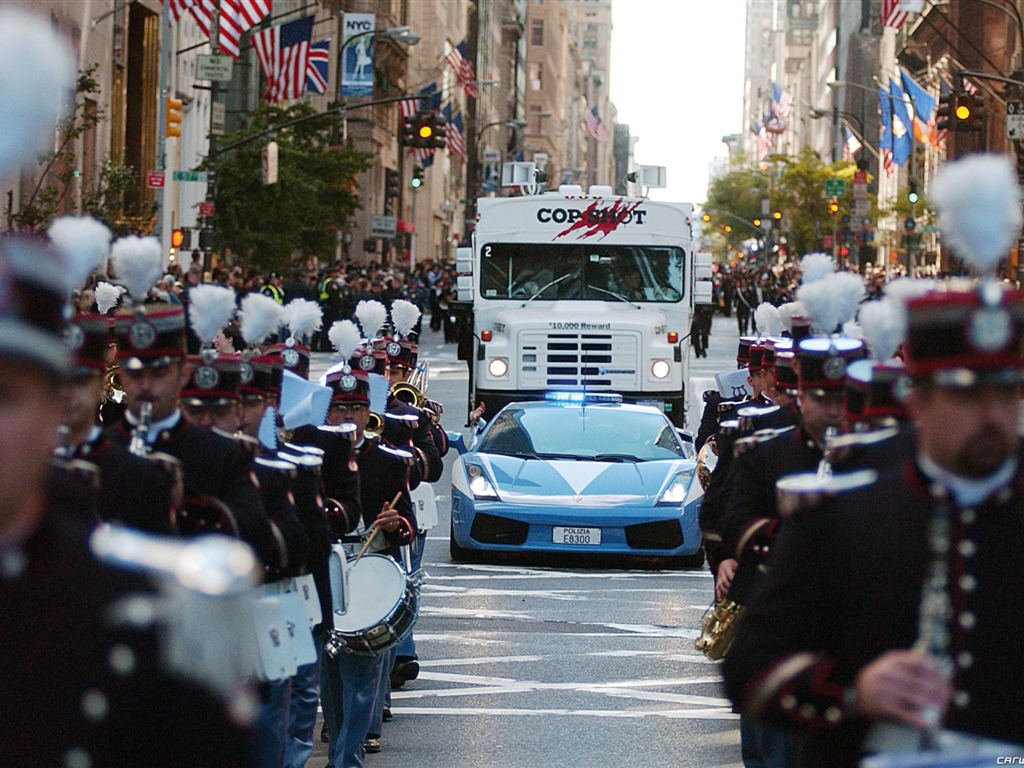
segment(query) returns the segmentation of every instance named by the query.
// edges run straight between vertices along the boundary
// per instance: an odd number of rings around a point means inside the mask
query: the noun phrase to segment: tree
[[[370,166],[371,155],[356,151],[351,145],[333,146],[330,140],[340,132],[340,118],[330,115],[304,121],[289,127],[274,127],[317,114],[308,104],[296,104],[287,108],[267,107],[255,114],[250,128],[224,137],[220,143],[225,148],[238,143],[236,148],[223,151],[217,158],[216,221],[213,247],[222,252],[229,248],[253,265],[263,269],[280,269],[287,266],[295,255],[317,255],[323,257],[335,252],[336,232],[345,228],[352,213],[359,207],[357,176]],[[272,135],[278,146],[278,182],[264,186],[261,176],[261,150]]]

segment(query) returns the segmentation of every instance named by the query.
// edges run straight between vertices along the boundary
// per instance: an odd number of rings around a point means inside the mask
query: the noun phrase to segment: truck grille
[[[525,390],[555,387],[593,387],[617,390],[635,391],[639,386],[639,334],[627,333],[525,331],[520,334],[519,388]]]

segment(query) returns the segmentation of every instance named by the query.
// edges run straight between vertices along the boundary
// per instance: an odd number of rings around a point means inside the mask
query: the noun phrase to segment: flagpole
[[[214,133],[215,113],[215,105],[218,99],[220,82],[216,79],[212,79],[210,85],[210,97],[209,148],[207,158],[207,184],[206,201],[212,204],[215,198],[216,180],[216,157],[217,153],[216,138]],[[212,237],[214,226],[214,215],[205,216],[204,228],[209,231],[209,241],[203,251],[202,280],[205,280],[206,272],[212,267],[212,254],[213,246]],[[220,3],[213,5],[210,17],[210,42],[212,54],[218,56],[220,29],[219,31]]]

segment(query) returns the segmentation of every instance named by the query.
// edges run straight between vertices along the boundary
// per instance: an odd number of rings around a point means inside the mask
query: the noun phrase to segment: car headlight
[[[498,499],[497,494],[494,488],[484,473],[483,468],[475,464],[468,464],[466,468],[469,479],[469,487],[474,499]]]
[[[493,358],[488,364],[488,372],[492,377],[497,378],[504,377],[507,373],[509,368],[507,358],[498,357],[500,358]]]
[[[668,361],[663,359],[657,359],[652,362],[651,371],[652,376],[657,379],[664,379],[668,377],[671,371],[671,367]]]
[[[677,474],[669,484],[659,498],[657,504],[669,504],[674,505],[681,504],[685,501],[693,474],[693,470],[688,470]]]

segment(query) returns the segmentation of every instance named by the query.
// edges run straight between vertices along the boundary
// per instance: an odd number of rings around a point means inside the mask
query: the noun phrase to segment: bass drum
[[[360,655],[379,655],[396,646],[409,635],[418,616],[419,604],[418,592],[399,565],[391,557],[368,553],[356,561],[348,562],[344,588],[346,596],[342,604],[335,600],[333,620],[334,627],[333,638],[345,651]]]

